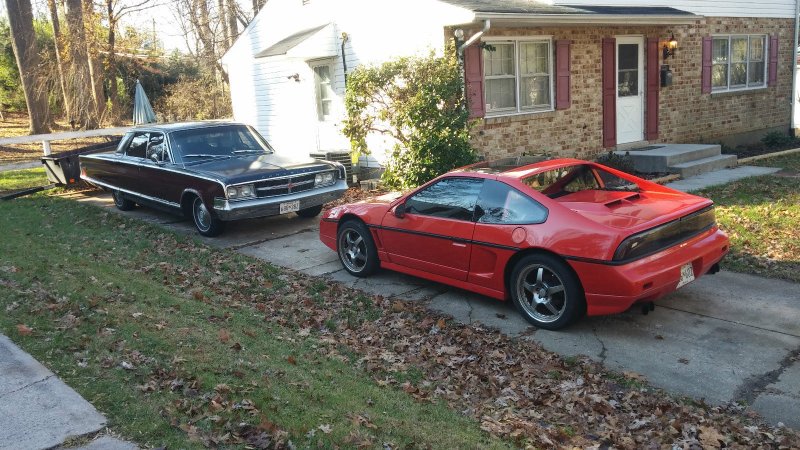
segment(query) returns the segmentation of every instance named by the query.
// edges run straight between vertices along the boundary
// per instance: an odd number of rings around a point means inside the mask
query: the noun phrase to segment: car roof
[[[580,164],[591,164],[590,162],[572,158],[565,158],[549,159],[546,157],[518,157],[514,158],[506,158],[497,160],[480,162],[457,170],[456,172],[484,174],[495,175],[499,177],[519,179],[527,177],[537,173],[560,168],[567,166],[572,166]]]
[[[218,121],[213,121],[176,122],[172,123],[156,124],[143,124],[135,127],[130,131],[159,131],[167,133],[181,130],[196,129],[214,127],[229,125],[245,125],[241,123],[230,121]]]

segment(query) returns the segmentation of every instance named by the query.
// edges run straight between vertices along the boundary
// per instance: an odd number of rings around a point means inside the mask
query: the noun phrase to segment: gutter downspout
[[[490,29],[491,24],[489,19],[484,20],[484,25],[481,31],[478,32],[473,35],[466,41],[458,47],[458,52],[460,55],[463,54],[464,49],[473,43],[481,37],[484,33]]]
[[[349,37],[347,33],[343,32],[341,35],[341,53],[343,69],[344,80],[345,88],[347,85],[347,64],[345,50],[345,46],[347,41]]]
[[[795,13],[794,17],[795,21],[795,25],[793,45],[792,71],[793,77],[792,76],[791,112],[790,123],[792,127],[792,135],[797,137],[797,129],[799,124],[795,122],[795,116],[797,108],[798,98],[798,86],[797,79],[798,73],[797,64],[798,50],[797,52],[798,38],[800,35],[800,0],[795,0]]]

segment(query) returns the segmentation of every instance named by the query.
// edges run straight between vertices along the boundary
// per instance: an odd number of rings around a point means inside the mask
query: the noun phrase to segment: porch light
[[[675,53],[678,47],[678,43],[673,32],[669,40],[670,41],[665,42],[662,51],[664,61],[670,56],[675,57]]]

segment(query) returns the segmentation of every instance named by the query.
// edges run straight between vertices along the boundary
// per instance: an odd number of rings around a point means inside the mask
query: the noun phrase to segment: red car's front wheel
[[[358,277],[366,277],[376,272],[379,266],[377,251],[372,236],[367,228],[362,222],[350,220],[342,224],[339,228],[337,235],[337,251],[340,260],[347,271],[351,274]]]
[[[512,272],[510,284],[511,299],[523,317],[531,323],[540,328],[555,330],[565,327],[576,319],[582,314],[585,300],[580,284],[575,275],[564,262],[553,256],[545,254],[532,254],[524,257],[517,263]]]

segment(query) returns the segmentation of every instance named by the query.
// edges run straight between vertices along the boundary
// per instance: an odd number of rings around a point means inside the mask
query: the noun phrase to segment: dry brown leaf
[[[33,333],[33,329],[24,324],[18,324],[16,327],[18,333],[23,336],[28,336],[32,334]]]
[[[229,342],[231,338],[231,336],[228,330],[223,328],[219,330],[218,335],[220,342],[225,343]]]

